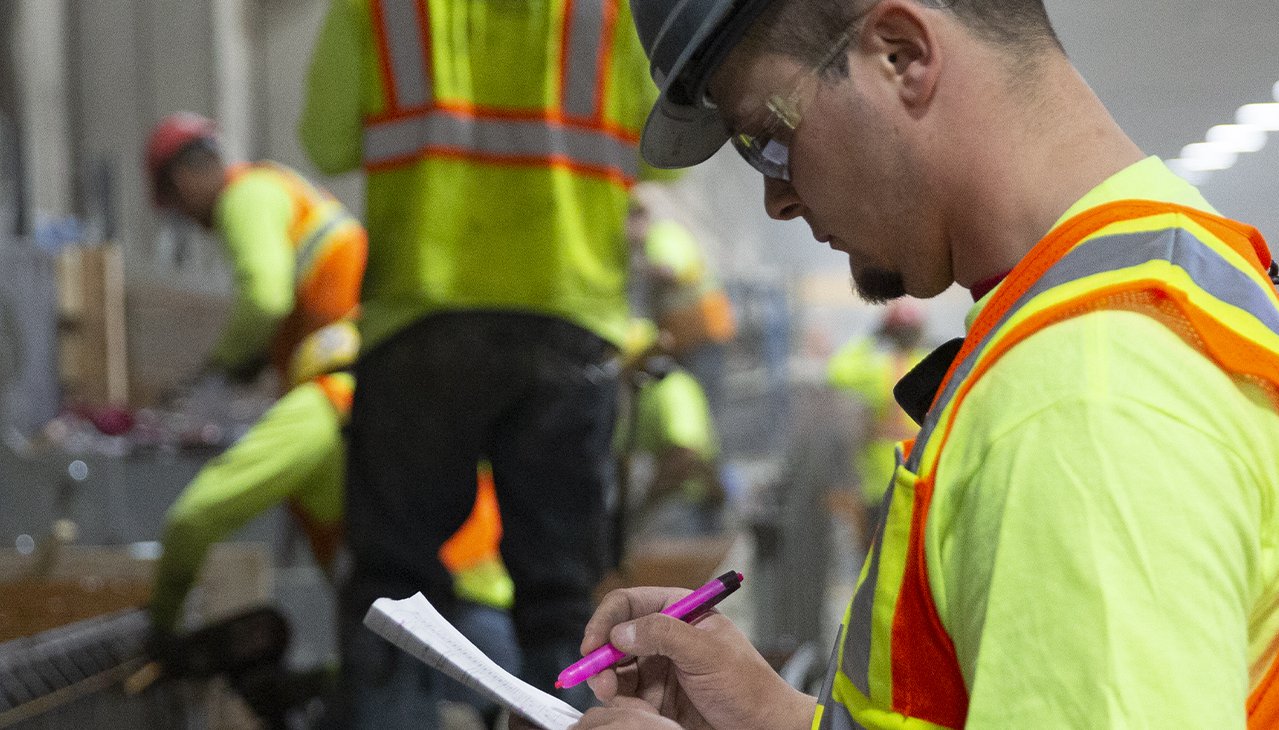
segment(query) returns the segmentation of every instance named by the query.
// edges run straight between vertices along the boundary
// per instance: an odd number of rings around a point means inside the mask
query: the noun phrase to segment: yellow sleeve
[[[299,139],[311,160],[325,174],[335,174],[359,168],[362,161],[362,64],[365,57],[364,44],[370,42],[368,16],[363,4],[355,0],[332,0],[313,53],[306,83],[306,95],[298,126]]]
[[[876,350],[873,336],[846,343],[832,356],[827,366],[827,381],[834,388],[849,391],[872,410],[877,413],[888,403],[894,384],[887,359]]]
[[[1250,448],[1279,437],[1275,414],[1161,325],[1137,313],[1102,312],[1055,325],[1014,347],[973,389],[938,470],[937,495],[927,534],[931,584],[971,694],[967,727],[1243,727],[1250,658],[1250,614],[1260,595],[1275,596],[1275,561],[1260,549],[1269,538],[1276,471]]]
[[[681,447],[690,449],[705,459],[714,459],[718,452],[718,444],[708,402],[702,388],[688,372],[678,370],[668,374],[662,379],[645,385],[637,395],[637,431],[640,435],[636,449],[658,453],[669,447]]]
[[[272,171],[258,170],[243,175],[224,191],[217,204],[215,223],[226,249],[234,280],[234,299],[228,321],[211,357],[212,364],[223,369],[234,371],[264,357],[280,322],[287,316],[294,306],[294,272],[295,256],[288,231],[293,205],[288,193]]]

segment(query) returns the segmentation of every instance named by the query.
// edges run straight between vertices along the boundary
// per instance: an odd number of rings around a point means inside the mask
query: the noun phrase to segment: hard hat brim
[[[729,138],[729,133],[715,108],[676,104],[663,96],[656,103],[650,113],[643,130],[640,143],[640,152],[646,162],[654,167],[666,169],[690,167],[709,159]]]
[[[676,15],[666,20],[668,27],[683,22],[696,22],[697,27],[684,42],[676,59],[661,76],[659,97],[650,113],[641,137],[640,152],[647,163],[659,168],[676,168],[693,166],[711,157],[731,136],[716,108],[702,100],[711,75],[771,0],[710,0],[705,3],[683,2],[677,6]],[[684,85],[679,103],[673,99],[671,92],[676,83]],[[683,78],[689,73],[697,74],[691,85]],[[697,22],[687,16],[701,12],[702,16]],[[654,78],[659,78],[656,70],[661,64],[654,62]]]

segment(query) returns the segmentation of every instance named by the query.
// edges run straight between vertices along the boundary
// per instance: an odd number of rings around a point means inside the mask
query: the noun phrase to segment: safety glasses
[[[756,134],[737,132],[731,135],[730,142],[747,163],[767,177],[785,181],[790,181],[790,140],[802,117],[802,108],[812,101],[820,87],[820,78],[850,45],[854,28],[860,20],[876,3],[872,3],[853,17],[848,30],[841,34],[830,51],[820,64],[803,72],[790,84],[788,93],[771,95],[764,103],[770,117],[762,131]]]
[[[790,91],[784,95],[776,94],[769,96],[764,105],[769,115],[769,121],[758,135],[738,131],[729,138],[733,146],[747,163],[767,177],[785,181],[790,181],[789,140],[802,119],[802,107],[811,101],[820,86],[819,79],[848,47],[853,37],[846,31],[839,38],[825,59],[817,66],[804,72],[790,86]]]

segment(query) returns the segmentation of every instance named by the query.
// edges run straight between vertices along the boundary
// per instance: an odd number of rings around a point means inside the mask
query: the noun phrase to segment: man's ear
[[[873,57],[874,63],[885,79],[893,84],[899,97],[909,106],[916,107],[927,104],[934,92],[939,74],[941,56],[937,36],[932,25],[934,20],[921,6],[902,0],[884,0],[868,13],[860,35],[862,48]]]

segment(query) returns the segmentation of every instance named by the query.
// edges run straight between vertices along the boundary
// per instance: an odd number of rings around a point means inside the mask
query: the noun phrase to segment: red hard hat
[[[159,189],[160,177],[174,157],[192,143],[201,140],[217,141],[217,126],[211,119],[192,112],[178,112],[165,117],[152,129],[147,142],[145,160],[148,176],[152,186],[153,200],[158,207],[163,203],[159,198]]]

